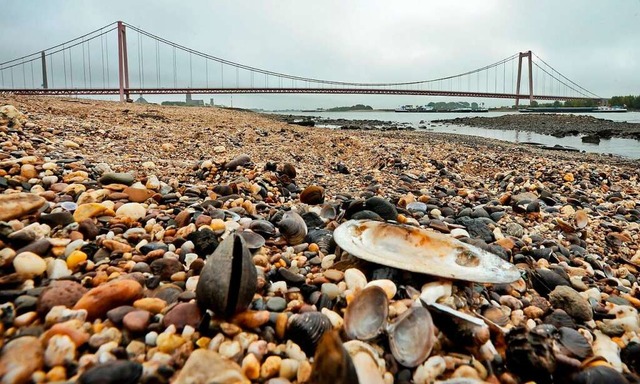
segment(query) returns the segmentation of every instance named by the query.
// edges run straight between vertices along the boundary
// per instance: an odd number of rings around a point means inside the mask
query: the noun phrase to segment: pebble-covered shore
[[[519,114],[513,114],[496,117],[464,117],[452,119],[433,121],[436,122],[486,128],[490,129],[517,130],[533,132],[559,137],[583,135],[593,139],[605,139],[615,137],[640,140],[640,124],[608,120],[605,114],[601,114],[599,118],[591,116],[567,114],[523,113]]]
[[[347,131],[289,125],[251,113],[207,108],[162,107],[87,100],[2,96],[0,103],[0,383],[176,383],[494,383],[633,383],[640,371],[640,291],[637,280],[640,263],[640,178],[638,162],[591,154],[559,153],[477,138],[421,132]],[[451,280],[370,263],[343,251],[333,238],[334,230],[350,219],[364,219],[424,228],[469,243],[516,265],[522,277],[511,283],[487,284]]]

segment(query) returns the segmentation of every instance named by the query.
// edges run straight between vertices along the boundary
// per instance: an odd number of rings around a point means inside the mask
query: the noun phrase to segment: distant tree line
[[[326,109],[326,111],[335,112],[357,111],[368,110],[373,110],[372,106],[360,104],[358,104],[351,106],[337,107]]]
[[[627,96],[615,96],[609,99],[609,106],[625,106],[632,109],[640,109],[640,95],[636,96],[631,95]]]

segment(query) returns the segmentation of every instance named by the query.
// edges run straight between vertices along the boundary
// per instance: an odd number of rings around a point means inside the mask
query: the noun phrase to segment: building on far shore
[[[189,91],[186,95],[186,100],[185,102],[175,101],[165,101],[161,103],[162,105],[177,106],[205,106],[204,100],[192,99],[191,93],[190,95]]]

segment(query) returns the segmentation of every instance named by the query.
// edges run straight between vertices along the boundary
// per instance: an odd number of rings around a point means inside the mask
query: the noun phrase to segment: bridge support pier
[[[532,53],[529,49],[529,51],[519,53],[518,69],[516,91],[516,96],[515,105],[517,109],[519,107],[520,95],[520,91],[522,68],[522,62],[524,57],[528,58],[529,96],[530,106],[533,101],[533,82],[532,59]]]
[[[47,71],[46,64],[46,59],[45,52],[41,50],[41,56],[42,76],[42,85],[43,89],[47,89],[48,87]]]
[[[127,52],[126,35],[126,31],[125,26],[122,21],[118,21],[117,25],[118,37],[118,60],[119,82],[119,93],[121,102],[126,102],[129,98],[129,86],[128,65]]]

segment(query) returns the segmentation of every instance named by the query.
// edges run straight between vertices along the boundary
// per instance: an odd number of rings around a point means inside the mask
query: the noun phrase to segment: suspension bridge
[[[183,46],[124,22],[118,21],[68,41],[34,53],[0,63],[0,92],[27,95],[119,95],[121,101],[130,101],[130,94],[243,94],[270,93],[415,95],[511,99],[518,105],[521,100],[604,100],[600,97],[579,85],[555,69],[531,51],[520,52],[483,67],[450,76],[417,81],[373,83],[338,81],[292,75],[237,63]]]

